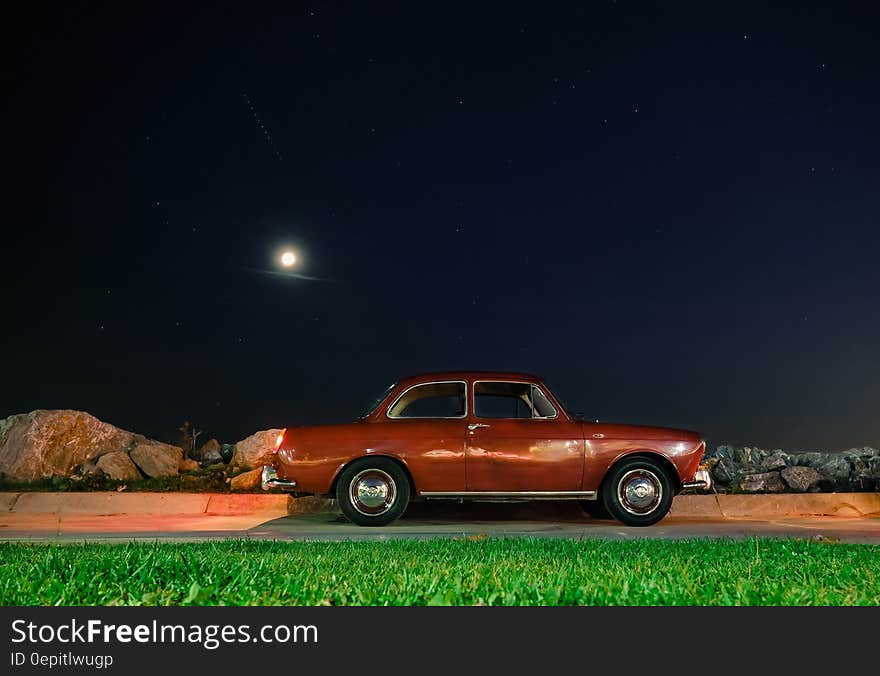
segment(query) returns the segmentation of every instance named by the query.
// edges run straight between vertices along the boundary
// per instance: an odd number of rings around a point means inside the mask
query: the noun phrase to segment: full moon
[[[285,267],[292,267],[296,261],[296,257],[294,253],[290,251],[282,253],[281,260],[281,264]]]

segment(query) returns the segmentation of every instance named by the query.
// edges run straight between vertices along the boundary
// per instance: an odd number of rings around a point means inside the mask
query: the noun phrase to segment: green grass
[[[491,605],[672,605],[821,605],[880,604],[880,547],[801,541],[640,541],[489,539],[320,543],[230,541],[186,544],[97,544],[57,545],[0,544],[0,605],[170,605],[193,604],[260,605],[273,604],[336,605],[484,604]]]

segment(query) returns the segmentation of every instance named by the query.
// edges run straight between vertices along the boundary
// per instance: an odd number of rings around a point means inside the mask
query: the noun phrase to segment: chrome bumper
[[[695,488],[705,490],[710,490],[712,487],[712,479],[708,470],[701,468],[696,471],[692,480],[692,481],[682,483],[682,489],[688,489]]]
[[[268,490],[272,488],[279,488],[288,490],[292,490],[296,488],[297,484],[295,480],[285,480],[279,479],[275,468],[269,465],[264,465],[261,474],[261,484],[263,490]]]

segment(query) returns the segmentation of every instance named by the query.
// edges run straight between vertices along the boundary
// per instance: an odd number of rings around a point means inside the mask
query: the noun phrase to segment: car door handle
[[[467,426],[469,431],[474,431],[475,429],[482,428],[488,428],[491,426],[487,424],[470,424]]]

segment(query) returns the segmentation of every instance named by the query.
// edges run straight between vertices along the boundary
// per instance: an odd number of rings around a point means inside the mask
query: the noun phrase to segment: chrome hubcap
[[[618,496],[621,506],[628,512],[635,515],[644,515],[649,514],[657,508],[663,496],[663,488],[659,477],[652,470],[642,469],[633,469],[624,474],[618,484]]]
[[[369,516],[381,515],[390,509],[396,498],[396,484],[390,475],[380,469],[367,469],[358,473],[351,481],[349,487],[349,496],[352,506],[360,513]]]

